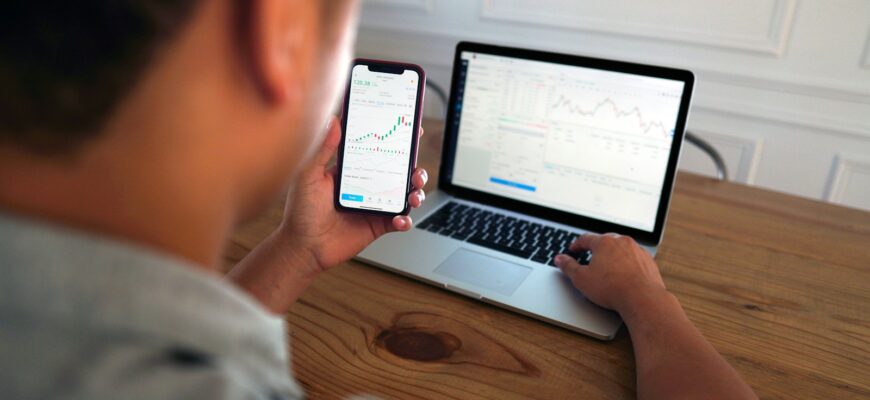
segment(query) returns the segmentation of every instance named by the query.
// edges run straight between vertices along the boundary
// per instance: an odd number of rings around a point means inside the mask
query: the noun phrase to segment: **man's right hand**
[[[618,312],[624,320],[632,339],[637,365],[637,382],[638,398],[657,399],[689,398],[722,399],[753,399],[758,398],[746,383],[703,337],[686,316],[676,298],[666,290],[658,268],[650,254],[641,248],[630,237],[613,234],[584,234],[570,245],[571,252],[592,251],[592,260],[588,266],[582,266],[570,256],[561,253],[554,261],[589,300],[601,306]]]
[[[570,245],[569,249],[573,252],[591,251],[593,255],[590,264],[586,266],[580,265],[573,257],[563,254],[556,256],[555,263],[571,279],[574,286],[578,289],[591,301],[601,306],[623,314],[631,312],[646,301],[667,293],[657,265],[648,252],[643,249],[630,237],[613,234],[598,235],[589,233],[581,236]]]

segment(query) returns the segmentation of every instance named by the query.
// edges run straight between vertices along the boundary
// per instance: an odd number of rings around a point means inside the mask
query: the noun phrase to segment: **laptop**
[[[551,262],[577,236],[586,232],[615,232],[632,237],[654,256],[662,237],[695,79],[690,71],[610,60],[461,41],[456,47],[438,186],[423,205],[410,214],[418,224],[407,233],[387,235],[377,240],[358,255],[359,260],[454,292],[599,339],[612,340],[622,323],[618,314],[599,307],[586,300]],[[581,263],[588,263],[593,254],[576,255]]]

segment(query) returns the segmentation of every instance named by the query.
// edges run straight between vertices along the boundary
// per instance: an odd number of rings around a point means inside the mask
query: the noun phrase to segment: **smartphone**
[[[367,59],[355,59],[352,65],[344,99],[341,122],[342,134],[337,160],[337,169],[335,191],[335,207],[339,210],[391,216],[407,214],[410,210],[408,199],[411,189],[411,177],[416,166],[417,152],[426,77],[422,68],[417,65]]]

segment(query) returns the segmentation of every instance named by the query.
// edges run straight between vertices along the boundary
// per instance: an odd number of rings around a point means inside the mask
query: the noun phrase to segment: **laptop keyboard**
[[[562,253],[571,254],[582,264],[588,264],[592,255],[588,251],[577,254],[568,252],[568,246],[579,234],[564,230],[458,203],[449,202],[416,226],[418,228],[515,256],[552,266],[555,255]]]

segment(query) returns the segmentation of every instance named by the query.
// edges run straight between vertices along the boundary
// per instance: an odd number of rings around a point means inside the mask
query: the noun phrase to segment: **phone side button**
[[[467,290],[453,286],[448,284],[444,284],[445,289],[452,291],[456,293],[476,299],[481,299],[482,297],[480,294]]]

